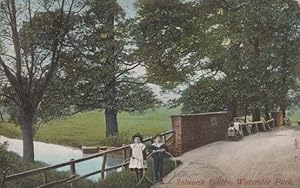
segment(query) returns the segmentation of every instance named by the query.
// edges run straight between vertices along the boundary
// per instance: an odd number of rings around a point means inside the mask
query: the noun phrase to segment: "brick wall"
[[[229,112],[210,112],[212,113],[188,114],[184,115],[172,116],[172,127],[175,132],[174,150],[173,153],[178,156],[185,152],[206,144],[219,140],[224,140],[226,137],[227,129],[230,121]]]

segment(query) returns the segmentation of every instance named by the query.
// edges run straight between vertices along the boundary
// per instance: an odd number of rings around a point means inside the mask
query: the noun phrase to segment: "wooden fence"
[[[43,184],[38,187],[41,188],[49,187],[65,183],[68,183],[70,186],[72,188],[72,184],[77,181],[100,173],[102,179],[105,179],[105,172],[106,172],[127,166],[130,163],[125,161],[129,155],[128,156],[128,151],[130,147],[129,145],[124,145],[126,146],[119,147],[105,151],[89,156],[82,158],[76,160],[72,159],[69,161],[62,163],[31,170],[10,175],[6,175],[7,171],[3,173],[1,179],[0,188],[5,188],[5,184],[10,181],[35,175],[39,174],[43,174]],[[81,162],[90,160],[91,159],[98,158],[103,156],[103,159],[99,170],[80,176],[76,175],[76,164]],[[70,176],[63,179],[58,180],[50,182],[48,180],[47,171],[63,167],[70,166]],[[123,158],[123,163],[106,168],[106,163],[108,154],[116,153],[117,152],[122,152]],[[174,130],[171,130],[166,132],[161,133],[162,136],[165,143],[168,143],[173,137]],[[144,143],[148,142],[152,142],[153,137],[149,137],[143,140]]]
[[[260,131],[265,131],[270,130],[275,127],[274,123],[274,119],[271,119],[267,121],[259,121],[244,123],[239,124],[242,126],[243,132],[249,134],[256,133]],[[247,130],[246,126],[250,126],[250,131]]]

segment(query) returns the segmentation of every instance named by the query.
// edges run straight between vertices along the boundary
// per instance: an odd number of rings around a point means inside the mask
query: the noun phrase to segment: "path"
[[[156,188],[165,187],[175,188],[177,187],[182,188],[183,187],[216,188],[220,187],[241,188],[300,188],[300,129],[294,129],[280,128],[273,131],[267,132],[262,132],[252,135],[244,137],[241,141],[234,142],[224,141],[215,142],[185,153],[177,158],[184,163],[175,170],[176,174],[174,177],[174,170],[168,177],[164,178],[165,184],[152,186]],[[295,139],[299,139],[299,149],[296,150]],[[248,181],[243,181],[243,185],[237,182],[240,178],[244,178]],[[170,183],[170,178],[172,179]]]

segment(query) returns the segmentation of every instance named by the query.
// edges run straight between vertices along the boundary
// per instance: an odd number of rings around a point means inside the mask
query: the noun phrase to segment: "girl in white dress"
[[[142,179],[144,170],[147,168],[146,153],[146,146],[142,142],[143,136],[138,133],[132,137],[133,140],[133,144],[130,144],[131,152],[131,156],[129,164],[129,168],[134,171],[136,172],[137,180],[138,182]]]

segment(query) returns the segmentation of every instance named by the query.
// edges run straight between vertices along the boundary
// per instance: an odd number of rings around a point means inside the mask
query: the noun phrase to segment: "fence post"
[[[125,147],[123,150],[123,159],[125,163],[127,159],[127,149]],[[124,167],[127,168],[127,165]]]
[[[126,147],[123,151],[123,159],[126,160],[127,158],[127,154]]]
[[[101,177],[103,181],[105,178],[105,169],[107,157],[107,156],[106,152],[103,156],[103,159],[101,167]]]
[[[45,170],[43,173],[43,178],[44,184],[47,184],[48,182],[47,172]]]
[[[259,132],[258,128],[258,124],[256,123],[254,124],[252,124],[252,128],[251,132],[254,133],[255,133]]]
[[[166,144],[166,135],[163,135],[163,139],[165,144]]]
[[[76,169],[74,161],[74,159],[71,159],[70,162],[71,162],[70,165],[70,174],[71,172],[70,177],[77,175],[76,174]],[[72,188],[73,187],[73,183],[70,183],[70,187]]]

